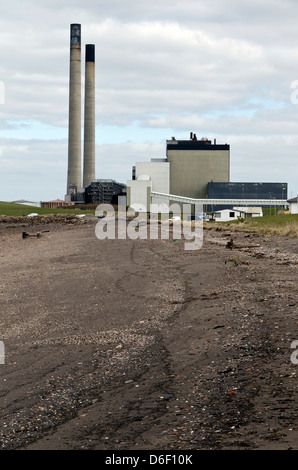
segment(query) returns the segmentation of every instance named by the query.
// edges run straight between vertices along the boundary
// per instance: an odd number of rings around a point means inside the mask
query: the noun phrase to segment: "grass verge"
[[[12,203],[8,202],[0,202],[0,215],[11,216],[17,217],[26,216],[31,213],[36,213],[39,215],[71,215],[77,215],[83,213],[87,215],[94,215],[95,211],[94,210],[78,208],[72,208],[74,209],[68,208],[64,209],[60,208],[56,209],[50,208],[42,208],[38,207]]]
[[[298,214],[291,215],[276,215],[250,218],[243,221],[217,222],[218,223],[208,222],[204,224],[205,229],[215,228],[222,231],[229,230],[245,232],[252,232],[264,235],[275,235],[291,237],[298,237]]]

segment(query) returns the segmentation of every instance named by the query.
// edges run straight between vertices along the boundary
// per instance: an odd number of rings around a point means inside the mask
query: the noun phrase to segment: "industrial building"
[[[194,200],[201,200],[207,212],[212,212],[232,208],[237,200],[237,206],[243,201],[243,205],[252,204],[254,200],[262,201],[262,207],[268,207],[282,201],[286,202],[287,194],[287,183],[246,183],[230,182],[230,144],[217,144],[216,140],[212,141],[206,138],[197,139],[197,135],[191,132],[189,140],[178,140],[174,138],[166,141],[166,158],[162,158],[145,163],[136,163],[132,170],[132,180],[127,181],[127,204],[136,209],[137,205],[148,207],[151,201],[151,191],[154,196],[154,202],[167,204],[170,199],[177,201],[182,198],[190,198]],[[173,198],[167,198],[167,194],[173,196]],[[221,206],[219,200],[225,200]],[[229,205],[228,200],[233,200]]]
[[[212,181],[208,183],[208,199],[244,199],[256,199],[268,200],[268,204],[262,207],[269,207],[274,200],[285,200],[287,196],[288,187],[287,183],[274,183],[246,182],[216,182]],[[208,211],[221,210],[224,208],[233,207],[226,204],[224,206],[220,205],[212,206],[208,207]]]
[[[176,140],[174,137],[166,142],[166,158],[154,159],[146,163],[136,163],[132,170],[132,180],[127,182],[127,197],[128,205],[135,207],[140,201],[140,192],[143,185],[145,194],[149,194],[147,188],[150,187],[151,191],[193,198],[208,198],[208,184],[211,180],[222,182],[229,181],[230,175],[230,146],[227,144],[218,144],[205,138],[198,140],[196,134],[191,132],[189,140]],[[148,206],[147,196],[142,195],[142,205]],[[154,203],[161,203],[156,197]],[[163,199],[162,204],[168,202]]]
[[[167,142],[166,150],[167,160],[170,165],[170,194],[198,199],[199,198],[208,198],[208,183],[211,181],[224,182],[230,182],[230,146],[227,144],[217,144],[216,141],[212,142],[206,138],[198,140],[196,134],[190,133],[190,140],[177,140],[173,138]]]
[[[230,183],[230,144],[217,144],[216,140],[212,141],[204,137],[198,139],[196,134],[191,132],[188,140],[178,140],[174,137],[166,142],[166,157],[145,162],[139,162],[133,167],[132,178],[127,184],[127,205],[133,207],[137,205],[148,208],[151,202],[151,192],[156,193],[154,203],[169,205],[169,199],[166,195],[172,195],[178,198],[190,198],[194,200],[210,200],[210,205],[206,204],[207,210],[212,211],[230,207],[227,200],[247,200],[249,205],[253,199],[261,201],[268,200],[268,207],[275,201],[283,202],[287,197],[287,183]],[[67,193],[64,201],[79,203],[109,203],[118,195],[125,193],[125,185],[112,180],[95,180],[95,44],[87,44],[85,50],[85,85],[84,108],[84,156],[82,165],[81,150],[81,24],[70,24],[69,107],[68,158]],[[218,204],[219,199],[225,199],[224,206]]]
[[[112,203],[117,203],[117,196],[121,195],[126,194],[126,185],[119,183],[114,180],[110,179],[98,179],[93,181],[85,190],[85,202],[94,204],[105,203],[109,204]]]

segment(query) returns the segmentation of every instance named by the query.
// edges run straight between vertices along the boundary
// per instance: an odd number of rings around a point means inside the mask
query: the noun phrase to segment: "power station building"
[[[208,197],[208,182],[213,181],[225,182],[230,180],[230,146],[227,144],[220,145],[205,138],[198,140],[196,134],[190,133],[190,140],[176,140],[174,137],[166,142],[166,158],[154,159],[146,163],[140,162],[136,164],[132,171],[132,180],[127,182],[127,204],[136,210],[141,197],[142,185],[143,187],[142,204],[148,207],[149,201],[143,195],[148,192],[148,187],[150,187],[151,191],[197,199]],[[154,203],[161,203],[156,197]],[[162,203],[167,204],[163,198]]]
[[[167,153],[167,161],[170,166],[170,194],[198,199],[208,197],[208,184],[210,181],[223,182],[230,182],[230,146],[227,144],[218,144],[207,139],[197,140],[196,134],[190,133],[190,140],[177,140],[173,138],[167,142],[166,155]]]
[[[200,199],[206,200],[205,211],[219,210],[230,207],[226,202],[222,205],[211,206],[207,204],[208,199],[218,200],[222,199],[247,200],[268,200],[268,208],[272,200],[287,200],[287,183],[246,183],[230,182],[230,144],[217,144],[216,140],[212,141],[205,138],[198,140],[196,134],[191,132],[189,140],[177,140],[173,137],[166,141],[166,158],[144,163],[136,163],[132,173],[132,180],[127,181],[127,205],[137,210],[138,205],[145,205],[148,209],[150,202],[150,191],[166,195],[181,196],[185,198]],[[159,203],[158,196],[154,196],[154,202]],[[166,204],[164,196],[161,201]]]
[[[127,191],[127,205],[132,207],[143,206],[147,211],[151,201],[151,192],[164,194],[155,195],[155,202],[166,206],[169,202],[167,195],[201,200],[214,199],[234,199],[287,200],[287,183],[230,183],[230,144],[217,144],[216,140],[212,141],[206,138],[199,139],[192,131],[188,140],[178,140],[174,137],[166,142],[166,158],[155,159],[148,162],[138,162],[133,169],[132,179],[128,181],[126,186],[113,180],[95,180],[95,44],[87,44],[85,48],[85,75],[83,165],[81,151],[82,120],[81,115],[81,24],[70,24],[69,102],[67,192],[64,201],[81,203],[88,202],[98,203],[111,202],[112,198]]]

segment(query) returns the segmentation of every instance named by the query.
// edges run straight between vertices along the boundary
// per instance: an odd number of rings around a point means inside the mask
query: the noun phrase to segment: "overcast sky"
[[[137,162],[166,156],[166,140],[174,136],[179,139],[188,139],[191,131],[199,137],[217,138],[217,143],[229,143],[231,154],[231,181],[288,182],[289,188],[288,197],[298,195],[298,0],[154,0],[50,0],[15,1],[1,3],[0,14],[0,200],[10,201],[20,199],[35,201],[65,198],[67,171],[69,49],[70,23],[82,24],[82,108],[83,112],[84,58],[85,44],[95,44],[96,60],[96,178],[112,178],[124,184],[131,176],[131,167]]]

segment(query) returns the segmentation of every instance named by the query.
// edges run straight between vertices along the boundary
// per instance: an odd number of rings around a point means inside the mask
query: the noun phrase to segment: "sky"
[[[65,198],[67,179],[68,131],[69,41],[71,23],[80,23],[82,30],[82,114],[84,109],[84,64],[85,44],[95,44],[96,80],[96,178],[111,178],[124,184],[131,178],[131,168],[137,162],[166,157],[166,141],[174,136],[178,139],[188,139],[191,132],[219,143],[230,143],[231,171],[230,180],[236,182],[288,182],[288,197],[297,197],[298,191],[298,2],[294,0],[164,0],[51,0],[15,0],[13,4],[1,2],[0,14],[0,201],[20,200],[41,201]]]

